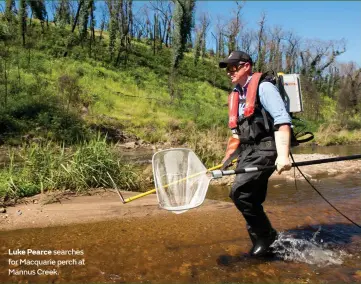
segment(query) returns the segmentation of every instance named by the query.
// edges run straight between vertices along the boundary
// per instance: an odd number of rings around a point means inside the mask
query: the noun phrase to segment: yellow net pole
[[[173,182],[164,186],[165,189],[171,185],[178,183],[187,179],[195,177],[201,174],[215,170],[220,168],[224,165],[223,164],[219,164],[202,172],[198,173],[192,175],[179,180]],[[148,195],[156,192],[156,189],[153,189],[146,192],[124,199],[124,203],[128,203],[132,201]],[[235,159],[231,162],[233,163],[238,159]]]

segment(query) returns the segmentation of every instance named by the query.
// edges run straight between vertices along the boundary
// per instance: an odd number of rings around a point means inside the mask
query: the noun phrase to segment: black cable
[[[322,199],[328,203],[333,209],[345,218],[350,222],[356,226],[361,229],[361,225],[358,224],[345,215],[338,209],[325,198],[315,187],[306,177],[302,172],[296,164],[295,166],[303,177],[312,188],[320,195]],[[291,152],[290,155],[292,159],[293,163],[295,163],[294,157],[293,156]]]

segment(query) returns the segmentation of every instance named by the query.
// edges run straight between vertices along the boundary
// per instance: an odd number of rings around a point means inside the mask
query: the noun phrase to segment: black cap
[[[222,68],[226,68],[228,64],[229,65],[237,65],[240,63],[244,63],[249,62],[252,66],[253,64],[253,62],[251,57],[246,53],[242,51],[234,51],[228,56],[229,57],[224,59],[219,62],[219,67]]]

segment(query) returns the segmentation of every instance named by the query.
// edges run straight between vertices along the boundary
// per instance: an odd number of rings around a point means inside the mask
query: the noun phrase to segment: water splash
[[[319,242],[315,239],[321,230],[321,226],[314,234],[310,240],[296,238],[291,235],[284,233],[280,233],[278,238],[272,245],[274,251],[278,257],[284,260],[288,261],[301,262],[309,264],[316,265],[320,267],[331,265],[341,265],[343,262],[345,257],[350,256],[345,252],[341,250],[333,250],[329,248],[331,244],[325,243],[321,238]]]

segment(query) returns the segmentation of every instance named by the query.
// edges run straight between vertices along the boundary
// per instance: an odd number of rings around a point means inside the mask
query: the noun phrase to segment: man
[[[223,163],[225,168],[234,157],[238,157],[237,168],[275,165],[279,174],[283,171],[291,169],[289,154],[291,130],[291,118],[287,111],[278,89],[269,81],[262,76],[259,82],[254,79],[252,84],[252,78],[262,74],[252,74],[252,67],[253,61],[249,55],[241,51],[233,51],[230,56],[219,63],[219,68],[226,68],[228,74],[234,87],[233,93],[235,100],[231,102],[229,96],[230,120],[230,126],[232,130],[232,136],[229,141]],[[262,205],[266,197],[268,180],[274,171],[262,171],[252,173],[238,174],[231,189],[230,196],[238,210],[241,212],[247,223],[247,229],[253,244],[250,254],[252,256],[267,256],[272,254],[271,244],[276,240],[277,235],[265,213]],[[235,125],[231,112],[236,101],[237,118]],[[255,94],[253,99],[254,107],[250,113],[248,108],[252,103],[251,94]]]

